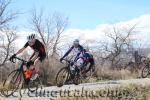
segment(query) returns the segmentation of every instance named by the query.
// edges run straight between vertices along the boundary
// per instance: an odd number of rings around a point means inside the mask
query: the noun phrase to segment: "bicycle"
[[[42,87],[42,81],[41,83],[40,77],[36,77],[38,78],[35,80],[30,80],[30,79],[34,72],[34,69],[31,75],[30,74],[30,78],[26,79],[25,75],[24,74],[23,66],[27,64],[27,61],[24,60],[20,58],[16,57],[13,59],[17,59],[21,61],[21,65],[16,69],[9,73],[6,79],[5,81],[4,79],[3,85],[3,89],[1,91],[2,94],[7,97],[12,96],[14,92],[16,92],[19,88],[20,90],[19,92],[22,97],[21,93],[21,89],[24,88],[26,88],[27,85],[27,89],[31,92],[35,92],[41,84]],[[15,63],[14,61],[11,62]]]
[[[78,72],[76,70],[72,70],[72,66],[73,68],[72,63],[73,61],[65,59],[62,59],[66,62],[66,66],[60,69],[57,74],[55,79],[56,83],[57,86],[60,87],[66,84],[72,83],[76,85],[77,85],[84,82],[88,82],[88,81],[93,75],[95,70],[95,66],[92,66],[90,69],[90,67],[86,65],[85,67],[83,64],[83,68],[84,66],[85,68],[79,71],[79,75]],[[85,72],[87,73],[82,73]],[[74,71],[76,72],[73,72]]]
[[[149,77],[150,75],[150,62],[147,58],[147,60],[144,60],[144,67],[142,69],[141,77],[144,78]]]

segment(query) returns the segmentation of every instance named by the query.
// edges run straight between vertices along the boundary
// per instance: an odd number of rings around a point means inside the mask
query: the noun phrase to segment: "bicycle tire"
[[[81,74],[80,79],[79,83],[80,82],[79,84],[85,82],[83,83],[87,83],[91,78],[94,74],[95,70],[95,66],[90,67],[92,68],[86,69],[84,70],[87,71],[84,76],[84,74]]]
[[[11,96],[11,94],[12,96],[14,92],[17,91],[17,90],[19,87],[22,80],[21,74],[22,73],[17,70],[12,71],[9,75],[8,75],[6,79],[3,83],[3,88],[1,92],[3,93],[1,94],[7,97]],[[5,88],[8,87],[8,89]],[[10,89],[9,87],[10,85]]]
[[[149,77],[147,76],[150,75],[150,68],[146,66],[144,67],[143,67],[141,75],[142,79],[143,78]]]
[[[57,74],[55,79],[56,83],[57,86],[60,87],[64,85],[65,83],[69,78],[69,72],[68,67],[64,67],[60,69]],[[61,82],[59,81],[60,75],[63,71],[66,72],[66,76],[64,77],[62,74],[61,77],[64,78],[62,83],[62,79]]]
[[[34,92],[38,90],[38,89],[41,84],[41,89],[42,87],[42,83],[39,76],[38,78],[37,76],[37,79],[32,81],[31,79],[28,84],[28,89],[30,92]]]

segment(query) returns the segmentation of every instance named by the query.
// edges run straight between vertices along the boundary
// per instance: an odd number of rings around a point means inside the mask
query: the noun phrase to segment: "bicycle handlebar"
[[[17,59],[26,63],[28,62],[23,59],[16,57],[15,58]]]
[[[14,57],[14,58],[26,63],[28,62],[26,61],[25,60],[18,57]],[[15,63],[12,59],[12,62],[10,59],[11,62]]]

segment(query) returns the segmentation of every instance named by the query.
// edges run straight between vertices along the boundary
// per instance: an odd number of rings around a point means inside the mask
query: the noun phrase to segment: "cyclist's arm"
[[[21,48],[16,54],[17,55],[24,51],[25,49],[25,47]]]
[[[66,58],[64,57],[68,56],[68,54],[72,51],[73,47],[71,47],[64,55],[62,58]]]
[[[26,48],[27,47],[29,46],[28,41],[24,46],[24,47],[19,50],[16,54],[17,55],[23,52]]]

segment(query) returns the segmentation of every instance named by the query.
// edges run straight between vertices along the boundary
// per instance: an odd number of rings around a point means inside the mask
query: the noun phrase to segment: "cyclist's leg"
[[[35,80],[39,75],[39,68],[41,64],[41,62],[38,57],[34,62],[34,70],[35,68],[32,78],[31,76],[31,80]],[[33,69],[33,66],[30,68]]]
[[[82,69],[84,62],[84,60],[81,56],[80,59],[79,57],[75,63],[75,69],[79,75],[80,70]]]
[[[34,63],[33,65],[27,66],[25,66],[29,69],[34,69]],[[34,57],[35,53],[35,51],[29,59],[30,60]],[[35,61],[34,60],[34,62],[35,62]]]
[[[23,65],[23,71],[26,71],[27,70],[27,66],[25,65]]]
[[[89,62],[90,64],[88,70],[87,69],[85,73],[87,73],[90,69],[91,71],[92,66],[93,68],[95,64],[93,60]]]
[[[89,61],[90,57],[89,53],[84,53],[82,58],[83,60],[83,64],[81,68],[84,72],[84,69],[86,69],[86,67],[90,62]]]
[[[32,79],[35,80],[39,75],[40,65],[42,65],[42,63],[46,57],[46,55],[39,57],[34,61],[35,74]]]
[[[41,62],[38,57],[34,62],[34,64],[35,72],[38,73],[39,72],[39,68],[41,64]]]
[[[90,69],[91,71],[91,69],[95,64],[94,60],[93,55],[88,52],[86,52],[83,56],[85,60],[86,64],[90,64],[87,70],[86,69],[84,73],[87,73]],[[87,67],[87,65],[83,66],[86,67]]]

